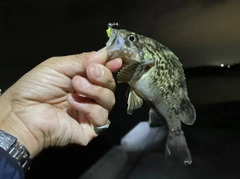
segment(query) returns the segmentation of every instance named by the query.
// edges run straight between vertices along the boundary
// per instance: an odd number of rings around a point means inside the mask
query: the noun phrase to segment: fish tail
[[[181,129],[180,129],[173,131],[169,131],[169,133],[166,144],[166,150],[165,152],[168,159],[170,159],[170,163],[171,162],[175,163],[176,160],[181,161],[185,164],[183,165],[190,165],[192,162],[192,158],[189,150],[188,147],[184,133]]]

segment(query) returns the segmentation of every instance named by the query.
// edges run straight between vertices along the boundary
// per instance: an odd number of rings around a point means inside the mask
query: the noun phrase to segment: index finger
[[[51,68],[71,78],[72,78],[77,75],[86,76],[86,69],[89,64],[94,63],[98,63],[104,65],[106,64],[107,58],[107,53],[106,48],[103,48],[96,52],[96,51],[91,52],[87,52],[75,55],[71,55],[59,57],[53,57],[49,59],[42,63],[42,65],[47,64],[46,66]]]

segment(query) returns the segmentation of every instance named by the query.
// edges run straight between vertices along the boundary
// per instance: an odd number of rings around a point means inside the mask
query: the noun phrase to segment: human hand
[[[92,126],[101,126],[107,124],[108,114],[115,103],[114,91],[115,87],[115,82],[111,72],[115,72],[121,67],[122,63],[121,59],[117,59],[107,62],[107,53],[104,48],[98,52],[84,53],[77,55],[50,58],[37,66],[22,77],[0,97],[0,105],[1,109],[0,120],[0,129],[5,131],[18,138],[19,142],[26,146],[32,157],[36,156],[42,149],[51,146],[62,146],[70,143],[74,143],[82,145],[86,145],[97,135]]]

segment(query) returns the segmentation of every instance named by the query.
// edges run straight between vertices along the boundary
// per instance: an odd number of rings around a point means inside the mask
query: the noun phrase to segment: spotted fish
[[[163,121],[168,127],[168,135],[166,143],[166,148],[165,152],[167,157],[171,159],[176,159],[181,161],[186,165],[192,164],[192,158],[183,132],[181,128],[181,122],[188,125],[192,125],[196,119],[196,114],[195,109],[189,99],[185,79],[184,71],[181,64],[176,55],[165,46],[158,42],[152,39],[124,29],[119,29],[117,23],[109,24],[107,32],[109,39],[106,45],[109,60],[119,57],[123,59],[123,66],[117,74],[117,79],[118,83],[128,83],[130,87],[127,101],[128,105],[127,110],[127,114],[132,114],[133,110],[140,108],[143,103],[143,99],[150,106],[149,117],[149,123],[151,127],[156,127],[161,125]]]

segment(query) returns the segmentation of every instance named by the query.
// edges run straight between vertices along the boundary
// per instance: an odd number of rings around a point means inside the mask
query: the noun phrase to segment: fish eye
[[[131,42],[135,41],[135,37],[132,33],[131,36],[130,34],[128,38]]]

